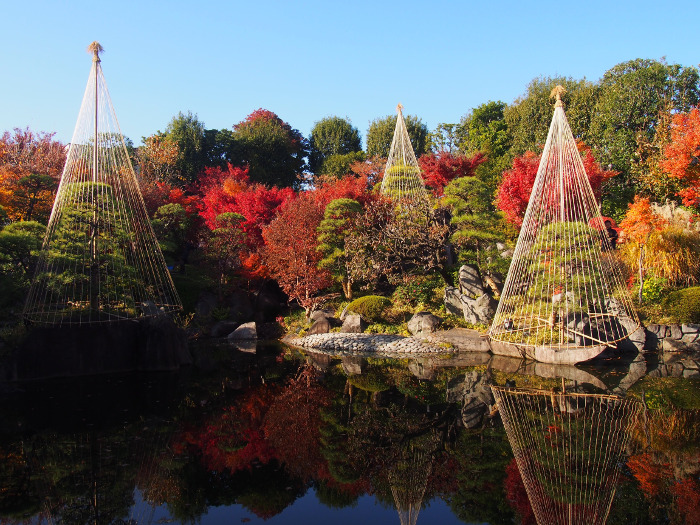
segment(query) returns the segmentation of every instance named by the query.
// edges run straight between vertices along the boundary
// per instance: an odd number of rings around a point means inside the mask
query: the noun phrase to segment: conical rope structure
[[[427,193],[425,187],[405,123],[402,113],[402,107],[400,103],[397,107],[397,121],[383,178],[380,192],[400,205],[427,201]]]
[[[603,525],[609,514],[624,457],[635,425],[645,409],[640,402],[615,396],[539,391],[493,386],[492,390],[530,502],[538,525]]]
[[[553,92],[557,99],[552,121],[505,285],[489,333],[494,352],[521,356],[547,362],[573,363],[593,358],[609,346],[614,346],[638,328],[640,324],[620,269],[615,251],[608,238],[603,220],[584,168],[583,162],[565,115],[560,97],[563,88],[559,86]]]
[[[24,309],[24,317],[31,322],[48,325],[97,323],[153,316],[182,309],[181,304],[150,222],[125,143],[110,98],[102,71],[99,53],[103,48],[95,41],[88,50],[93,53],[92,67],[34,277]]]

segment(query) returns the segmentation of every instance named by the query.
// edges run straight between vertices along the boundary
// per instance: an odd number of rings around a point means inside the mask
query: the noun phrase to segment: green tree
[[[430,150],[435,153],[440,153],[444,152],[453,153],[457,153],[459,145],[459,125],[452,123],[439,123],[436,127],[434,131],[429,134]]]
[[[315,174],[326,174],[324,167],[326,161],[330,156],[351,154],[362,150],[359,131],[347,120],[333,115],[316,122],[311,131],[309,143],[309,169]]]
[[[481,151],[491,158],[504,156],[510,148],[512,141],[504,115],[507,105],[500,101],[490,101],[475,108],[462,118],[456,132],[456,137],[459,149],[467,156]]]
[[[388,157],[389,152],[395,130],[397,117],[396,115],[390,116],[380,119],[375,119],[370,125],[367,134],[367,156],[377,156],[384,158]],[[404,120],[416,158],[428,152],[428,143],[429,131],[426,125],[417,117],[410,115],[404,115]]]
[[[10,305],[20,303],[26,295],[26,291],[34,272],[38,255],[46,229],[44,225],[34,221],[21,221],[5,225],[0,232],[0,304]]]
[[[539,77],[533,80],[528,86],[526,94],[512,105],[504,108],[503,112],[507,127],[512,137],[512,143],[510,149],[511,156],[518,156],[528,151],[539,151],[545,143],[554,110],[554,102],[551,98],[551,91],[558,84],[562,85],[566,90],[562,97],[570,126],[574,137],[588,143],[587,139],[594,106],[597,98],[597,89],[596,85],[586,80],[577,80],[562,77],[552,78]]]
[[[485,250],[493,246],[496,241],[504,240],[504,228],[500,214],[494,209],[491,188],[477,176],[465,176],[454,179],[444,190],[445,195],[444,204],[450,209],[452,230],[451,240],[460,250],[460,258],[463,262],[476,263],[485,274],[494,269],[502,272],[502,268],[490,268],[499,255],[489,253],[490,257],[485,257]]]
[[[198,120],[197,116],[188,110],[187,114],[180,112],[169,123],[163,136],[172,143],[178,144],[178,153],[176,167],[185,183],[195,181],[198,174],[207,164],[208,158],[205,137],[205,128],[204,123]]]
[[[346,198],[332,200],[326,207],[324,217],[317,230],[319,234],[318,239],[319,245],[316,249],[323,254],[323,258],[319,263],[319,267],[328,269],[335,280],[341,283],[344,295],[348,300],[352,300],[352,281],[348,267],[348,259],[345,249],[345,241],[346,235],[351,226],[355,217],[362,213],[362,207],[358,201]]]
[[[644,154],[639,152],[645,144],[656,144],[659,120],[665,114],[688,110],[698,103],[700,92],[698,70],[694,67],[686,68],[676,64],[671,65],[653,60],[636,59],[618,64],[606,72],[600,83],[600,90],[590,124],[590,138],[587,142],[594,147],[599,162],[605,167],[622,172],[606,187],[611,199],[619,203],[630,202],[636,191],[635,173],[644,167]]]
[[[249,176],[251,181],[283,187],[298,186],[298,177],[306,167],[305,159],[308,148],[307,142],[298,130],[294,129],[288,124],[280,119],[275,113],[262,109],[258,109],[249,115],[246,119],[235,126],[233,134],[242,161],[249,166]]]
[[[188,248],[187,233],[190,227],[190,221],[185,209],[181,204],[175,203],[170,203],[159,207],[156,211],[153,219],[151,223],[160,245],[162,252],[166,258],[177,262],[181,272],[184,271]]]
[[[365,154],[361,151],[351,152],[351,153],[331,155],[325,159],[321,171],[323,175],[340,178],[353,172],[352,166],[365,160]]]

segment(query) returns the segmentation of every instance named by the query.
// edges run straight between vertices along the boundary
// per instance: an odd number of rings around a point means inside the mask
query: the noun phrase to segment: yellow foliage
[[[660,231],[654,231],[650,232],[646,245],[645,271],[656,277],[666,279],[671,285],[682,285],[689,286],[697,283],[700,277],[700,233],[675,226],[670,226]],[[634,272],[638,271],[640,245],[636,243],[626,243],[620,246],[619,252],[626,265]]]

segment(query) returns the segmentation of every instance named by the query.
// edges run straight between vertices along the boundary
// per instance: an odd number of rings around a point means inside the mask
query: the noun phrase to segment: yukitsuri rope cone
[[[103,48],[94,41],[87,50],[93,54],[92,67],[34,277],[24,309],[24,316],[28,321],[45,325],[86,324],[152,316],[181,309],[181,304],[150,222],[108,92],[99,55]]]
[[[614,495],[621,464],[635,425],[643,412],[643,405],[636,401],[615,396],[530,390],[492,386],[492,390],[530,502],[539,525],[601,525],[606,522]]]
[[[574,138],[567,121],[560,96],[564,90],[560,85],[551,92],[557,98],[553,117],[533,188],[502,295],[489,334],[494,353],[520,356],[550,363],[574,363],[592,359],[609,346],[613,346],[639,328],[640,324],[618,265],[616,253],[610,242]]]
[[[397,121],[381,187],[381,193],[401,205],[427,201],[427,193],[425,187],[404,120],[402,113],[403,107],[400,103],[397,107]]]

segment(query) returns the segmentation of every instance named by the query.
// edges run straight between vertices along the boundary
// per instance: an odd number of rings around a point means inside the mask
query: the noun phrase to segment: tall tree
[[[597,98],[597,89],[594,84],[586,80],[577,80],[562,77],[550,78],[541,77],[535,79],[529,84],[525,95],[503,110],[508,130],[512,137],[512,144],[510,150],[512,156],[522,155],[526,150],[538,152],[545,143],[554,110],[553,102],[550,97],[552,89],[557,85],[562,85],[566,90],[562,97],[570,127],[575,137],[583,141],[587,140],[594,105]]]
[[[297,301],[301,307],[305,309],[307,317],[321,300],[319,293],[332,283],[329,271],[318,267],[322,255],[317,249],[317,229],[323,217],[324,210],[307,194],[303,194],[298,197],[285,203],[279,215],[263,231],[265,260],[272,276],[289,298]]]
[[[665,113],[685,112],[698,103],[700,92],[698,69],[672,65],[653,60],[636,59],[618,64],[606,72],[600,83],[599,93],[590,124],[590,143],[594,148],[599,161],[604,165],[621,173],[607,189],[616,201],[629,202],[636,191],[634,173],[640,161],[638,151],[640,143],[653,142],[659,123],[659,117]]]
[[[153,182],[162,182],[170,185],[183,183],[177,166],[179,154],[178,143],[166,135],[160,134],[155,134],[151,136],[143,138],[143,144],[137,151],[138,170],[139,176],[142,181]]]
[[[179,112],[169,123],[163,137],[178,146],[178,155],[176,163],[176,167],[185,183],[195,182],[197,176],[207,163],[207,154],[205,140],[205,125],[189,110],[186,114]]]
[[[504,113],[507,106],[503,101],[490,101],[475,108],[462,118],[456,132],[459,149],[466,155],[481,152],[493,158],[505,156],[511,146],[512,141],[505,118]]]
[[[348,259],[345,248],[345,241],[347,233],[352,227],[357,216],[362,213],[362,205],[354,199],[342,198],[331,201],[326,207],[323,219],[318,228],[318,240],[319,244],[317,248],[323,255],[323,259],[319,262],[319,266],[329,270],[336,281],[340,282],[346,299],[352,300],[352,281],[348,267]]]
[[[342,156],[353,153],[360,152],[362,149],[359,131],[347,120],[333,115],[316,122],[311,131],[309,143],[309,169],[315,174],[325,174],[329,171],[323,167],[326,161],[335,156]]]
[[[298,177],[306,167],[305,158],[308,152],[307,142],[298,130],[294,129],[272,112],[264,109],[258,109],[252,113],[243,121],[235,125],[233,135],[239,149],[242,161],[248,166],[251,181],[283,187],[289,187],[298,185]]]
[[[390,116],[379,119],[375,119],[370,125],[367,134],[367,155],[371,157],[376,156],[384,158],[388,157],[389,152],[396,126],[397,115]],[[429,131],[426,124],[424,124],[420,118],[410,115],[404,115],[404,119],[411,143],[417,158],[428,151],[428,143]]]

